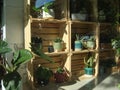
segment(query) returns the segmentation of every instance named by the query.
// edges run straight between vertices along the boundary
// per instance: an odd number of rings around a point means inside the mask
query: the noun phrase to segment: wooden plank
[[[59,33],[59,29],[57,28],[36,28],[32,27],[31,30],[32,28],[32,33],[35,32],[39,33],[43,33],[44,35],[44,33],[53,34]]]
[[[84,65],[84,61],[82,60],[72,60],[72,66],[77,65]]]

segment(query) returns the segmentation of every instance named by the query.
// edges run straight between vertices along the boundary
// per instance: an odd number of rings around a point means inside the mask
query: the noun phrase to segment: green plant
[[[79,34],[76,34],[76,39],[77,41],[80,40]]]
[[[18,89],[21,82],[21,77],[17,70],[18,70],[18,69],[22,64],[26,63],[31,60],[33,56],[31,52],[29,50],[23,49],[16,51],[15,51],[13,55],[13,60],[12,58],[11,63],[8,63],[9,60],[6,60],[6,54],[12,51],[12,49],[8,47],[8,43],[2,40],[0,40],[0,54],[2,57],[5,63],[6,64],[1,64],[1,65],[4,69],[6,73],[5,74],[3,77],[3,84],[6,89],[7,90],[20,90]]]
[[[85,67],[89,68],[93,68],[94,64],[94,58],[95,60],[94,56],[89,56],[89,54],[87,58],[84,58],[84,61]]]
[[[56,72],[57,73],[63,73],[64,71],[64,69],[60,67],[59,67]]]
[[[36,0],[35,8],[38,9],[38,8],[42,9],[46,12],[49,12],[49,9],[53,8],[53,5],[55,0],[43,0],[39,1],[41,0]],[[45,8],[42,8],[43,7]]]
[[[53,75],[52,69],[51,71],[49,68],[48,68],[41,66],[37,67],[37,68],[35,72],[35,78],[36,78],[39,85],[43,86],[48,84],[49,82],[50,77],[54,76]]]
[[[31,45],[33,45],[35,47],[41,48],[42,50],[42,38],[40,37],[38,37],[34,36],[36,37],[31,37]]]
[[[95,41],[95,37],[93,36],[89,36],[88,40],[86,41]]]
[[[31,40],[32,43],[42,43],[42,38],[40,37],[32,37]]]
[[[53,62],[51,58],[42,51],[42,47],[34,44],[32,43],[30,43],[31,47],[30,47],[33,53],[37,55],[43,59],[49,61],[49,62]]]
[[[55,38],[54,41],[56,43],[64,41],[59,37]]]
[[[35,12],[40,12],[42,10],[40,8],[36,8],[34,5],[32,8]]]
[[[64,82],[68,80],[68,77],[66,72],[62,67],[58,67],[58,68],[54,74],[54,76],[56,83],[60,83]]]
[[[115,49],[117,57],[118,56],[120,56],[120,37],[117,37],[111,40],[111,44],[113,48],[114,49]]]

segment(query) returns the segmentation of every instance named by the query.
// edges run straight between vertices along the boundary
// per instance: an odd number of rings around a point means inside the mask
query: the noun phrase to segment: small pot
[[[75,13],[71,14],[72,21],[73,20],[78,20],[85,21],[87,17],[87,14]]]
[[[95,42],[93,41],[89,41],[88,39],[87,44],[87,48],[92,49],[95,47]]]
[[[61,45],[64,45],[60,42],[56,43],[55,41],[53,44],[54,52],[57,52],[62,51],[63,46]]]
[[[85,69],[85,74],[89,75],[93,75],[94,71],[94,69],[92,68],[85,68],[84,71]]]

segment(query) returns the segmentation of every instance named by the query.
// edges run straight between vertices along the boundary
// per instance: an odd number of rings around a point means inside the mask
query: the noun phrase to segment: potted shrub
[[[54,1],[56,0],[36,0],[35,3],[35,8],[38,8],[42,9],[42,14],[43,18],[54,18],[54,10],[53,9],[54,5]]]
[[[94,71],[94,58],[95,60],[94,56],[89,53],[87,58],[84,58],[85,69],[84,67],[85,73],[87,75],[93,75]]]
[[[82,43],[78,34],[76,34],[76,39],[74,43],[75,49],[75,51],[79,51],[82,50]]]
[[[37,81],[37,82],[40,86],[44,86],[48,84],[50,79],[53,75],[52,69],[51,71],[49,68],[47,68],[42,66],[38,66],[35,72],[35,77]]]
[[[68,80],[68,78],[67,74],[63,68],[59,67],[54,74],[55,81],[56,83],[60,83],[64,82]]]
[[[10,52],[12,51],[12,49],[8,47],[8,43],[2,40],[0,40],[0,54],[2,57],[5,63],[6,64],[1,64],[1,65],[4,69],[5,70],[5,74],[2,79],[2,90],[22,90],[22,82],[21,78],[22,79],[20,75],[17,70],[18,70],[21,65],[31,60],[33,56],[31,52],[29,50],[23,49],[19,50],[14,52],[13,57],[13,58],[9,64],[7,59],[6,61],[6,59],[5,55]]]
[[[63,47],[63,40],[59,37],[58,37],[53,40],[53,44],[54,52],[57,52],[62,51]]]

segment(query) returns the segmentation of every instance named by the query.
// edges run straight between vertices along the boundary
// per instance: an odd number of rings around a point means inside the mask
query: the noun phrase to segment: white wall
[[[5,17],[6,31],[6,39],[8,43],[9,43],[12,48],[15,42],[16,43],[21,46],[23,46],[23,41],[24,43],[23,39],[24,41],[23,37],[24,39],[23,31],[24,27],[23,29],[23,23],[24,25],[23,20],[24,8],[23,4],[24,6],[24,0],[5,0],[5,4],[4,2],[5,7],[5,11],[4,14],[5,12]]]
[[[15,42],[18,46],[23,47],[24,43],[24,0],[4,0],[4,22],[3,20],[5,28],[4,29],[4,37],[5,39],[8,43],[11,48],[13,48],[14,51],[14,44]],[[27,81],[26,80],[27,75],[26,72],[26,65],[23,65],[19,70],[19,71],[21,75],[23,80],[24,80],[23,82]],[[11,56],[14,54],[10,53],[12,54],[8,54],[8,61],[11,61],[9,60],[13,58]]]

